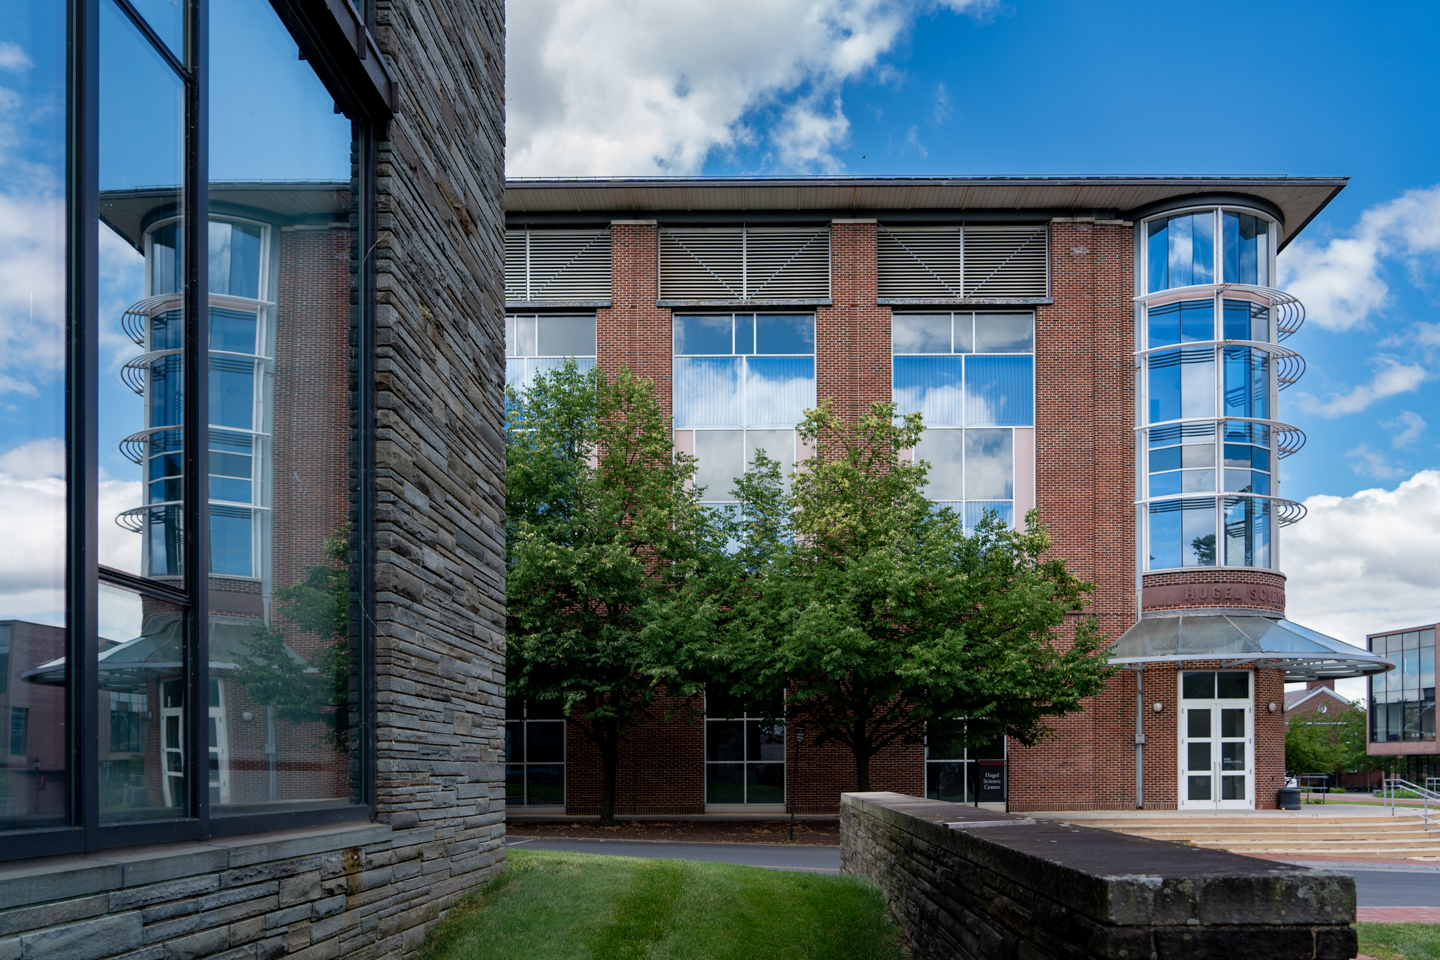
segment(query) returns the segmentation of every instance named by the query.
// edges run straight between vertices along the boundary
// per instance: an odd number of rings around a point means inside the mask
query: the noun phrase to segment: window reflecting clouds
[[[1015,428],[1034,425],[1034,316],[1029,313],[937,313],[915,314],[896,313],[892,317],[892,398],[899,414],[920,413],[926,429],[914,455],[930,464],[926,494],[932,500],[960,511],[971,530],[988,508],[1010,523],[1016,522],[1015,493]],[[1032,431],[1024,431],[1022,443],[1033,444]]]
[[[66,29],[64,5],[43,0],[7,4],[0,25],[0,118],[5,130],[5,148],[0,153],[0,365],[0,520],[6,535],[0,558],[0,718],[9,747],[0,753],[0,831],[67,823],[70,813],[66,697],[63,675],[49,685],[27,680],[37,668],[64,656],[67,625],[64,568],[66,558],[65,365],[65,91]]]
[[[693,431],[693,450],[698,462],[695,483],[705,488],[705,502],[731,502],[733,484],[751,464],[758,448],[781,464],[782,479],[787,483],[796,461],[795,427],[816,404],[813,314],[727,315],[681,315],[674,318],[673,416],[675,430]]]
[[[1145,483],[1149,537],[1148,568],[1223,565],[1274,567],[1276,507],[1268,498],[1278,494],[1273,468],[1278,452],[1272,422],[1277,388],[1277,362],[1289,363],[1286,351],[1233,344],[1237,340],[1272,345],[1276,339],[1269,293],[1208,286],[1189,299],[1148,298],[1140,322],[1145,425],[1139,446],[1146,460]],[[1157,219],[1146,224],[1144,236],[1148,289],[1152,292],[1219,282],[1265,286],[1271,278],[1273,227],[1262,216],[1222,209]],[[1220,276],[1214,275],[1214,234],[1217,223],[1221,229]],[[1211,499],[1191,499],[1208,493]]]
[[[530,388],[540,375],[562,367],[569,358],[575,359],[582,373],[594,368],[596,355],[596,321],[594,315],[511,315],[506,317],[506,384],[522,392]]]

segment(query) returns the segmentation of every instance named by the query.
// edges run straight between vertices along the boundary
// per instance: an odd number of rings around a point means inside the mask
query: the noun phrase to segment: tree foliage
[[[603,760],[602,819],[612,820],[619,745],[633,724],[648,713],[657,693],[656,679],[669,675],[676,658],[676,639],[654,629],[656,606],[682,591],[707,554],[723,553],[723,539],[691,487],[694,459],[673,453],[670,422],[662,413],[652,384],[623,369],[612,381],[598,371],[583,372],[572,362],[539,378],[524,393],[507,392],[507,696],[528,702],[559,704],[569,724],[594,743]]]
[[[1293,713],[1286,721],[1285,762],[1287,772],[1292,775],[1309,774],[1321,774],[1330,775],[1341,769],[1348,754],[1342,735],[1342,724],[1311,711]]]
[[[816,744],[838,741],[853,754],[859,789],[868,790],[870,759],[896,741],[917,742],[931,720],[965,717],[968,741],[978,745],[1004,734],[1030,745],[1047,736],[1049,718],[1072,712],[1101,688],[1109,670],[1100,654],[1104,642],[1092,618],[1077,621],[1070,641],[1059,640],[1067,612],[1080,610],[1093,587],[1070,574],[1062,561],[1048,556],[1051,541],[1032,514],[1024,531],[1016,531],[992,513],[967,537],[960,516],[925,499],[927,463],[903,457],[921,438],[920,416],[896,417],[892,404],[878,403],[855,423],[839,417],[824,403],[797,428],[812,455],[800,465],[787,492],[774,462],[763,456],[736,489],[740,505],[727,530],[734,549],[727,562],[711,564],[685,586],[706,596],[686,602],[693,624],[684,669],[702,671],[707,659],[727,676],[734,695],[759,703],[783,688],[793,719],[804,719],[816,727]],[[671,610],[666,631],[683,634],[683,617]],[[710,613],[713,626],[692,614],[696,609]]]
[[[308,565],[298,582],[274,592],[276,612],[301,632],[314,634],[322,640],[307,662],[287,641],[291,632],[272,619],[271,625],[255,627],[243,653],[236,656],[235,681],[243,686],[250,700],[274,709],[276,718],[294,723],[322,722],[329,727],[335,742],[343,747],[349,712],[338,708],[348,701],[350,688],[349,615],[350,594],[348,569],[349,525],[337,529],[323,544],[328,563]]]

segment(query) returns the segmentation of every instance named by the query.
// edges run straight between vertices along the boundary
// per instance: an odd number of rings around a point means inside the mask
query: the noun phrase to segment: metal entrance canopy
[[[1109,650],[1109,663],[1119,666],[1199,660],[1221,660],[1227,667],[1244,665],[1285,669],[1287,682],[1363,677],[1395,669],[1392,661],[1287,620],[1254,615],[1211,611],[1202,614],[1148,615],[1124,633]]]

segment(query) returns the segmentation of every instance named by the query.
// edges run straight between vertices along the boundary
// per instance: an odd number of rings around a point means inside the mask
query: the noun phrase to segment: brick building
[[[1345,184],[1338,178],[1092,178],[509,181],[506,200],[507,379],[518,386],[571,355],[611,372],[625,365],[653,382],[673,417],[675,449],[696,455],[705,498],[719,504],[758,448],[790,468],[799,457],[793,425],[822,397],[850,417],[883,400],[923,414],[927,430],[916,452],[932,464],[929,495],[975,523],[989,510],[1016,524],[1034,507],[1072,571],[1097,585],[1091,610],[1115,644],[1109,655],[1123,670],[1083,711],[1055,722],[1057,736],[1037,746],[954,747],[933,724],[924,745],[897,746],[872,762],[872,787],[953,800],[1008,803],[1011,810],[1270,807],[1283,780],[1284,683],[1384,671],[1389,662],[1286,621],[1279,527],[1301,518],[1304,508],[1280,496],[1276,462],[1303,444],[1301,432],[1279,420],[1278,394],[1304,371],[1300,356],[1282,344],[1303,322],[1303,307],[1274,286],[1274,258]],[[649,721],[623,744],[616,812],[645,814],[756,811],[833,812],[854,775],[844,748],[797,745],[794,731],[748,717],[745,706],[710,697],[702,721]],[[509,704],[509,810],[585,813],[599,809],[598,753],[557,716],[534,717]]]
[[[412,954],[451,905],[503,869],[504,568],[503,309],[504,4],[496,0],[174,0],[25,0],[7,7],[6,46],[24,68],[5,84],[33,108],[17,121],[0,177],[0,202],[25,214],[22,241],[0,249],[7,322],[23,302],[28,313],[0,379],[21,401],[0,408],[0,520],[7,538],[0,578],[0,710],[9,734],[0,756],[0,957],[396,957]]]

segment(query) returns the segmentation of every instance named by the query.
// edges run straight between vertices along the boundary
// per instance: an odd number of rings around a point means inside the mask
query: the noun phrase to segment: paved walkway
[[[675,841],[613,840],[506,837],[506,847],[620,856],[717,862],[792,870],[838,873],[840,867],[839,846],[744,843],[710,843]]]
[[[1379,922],[1390,923],[1399,922],[1440,923],[1440,907],[1358,907],[1357,912],[1357,922]]]

